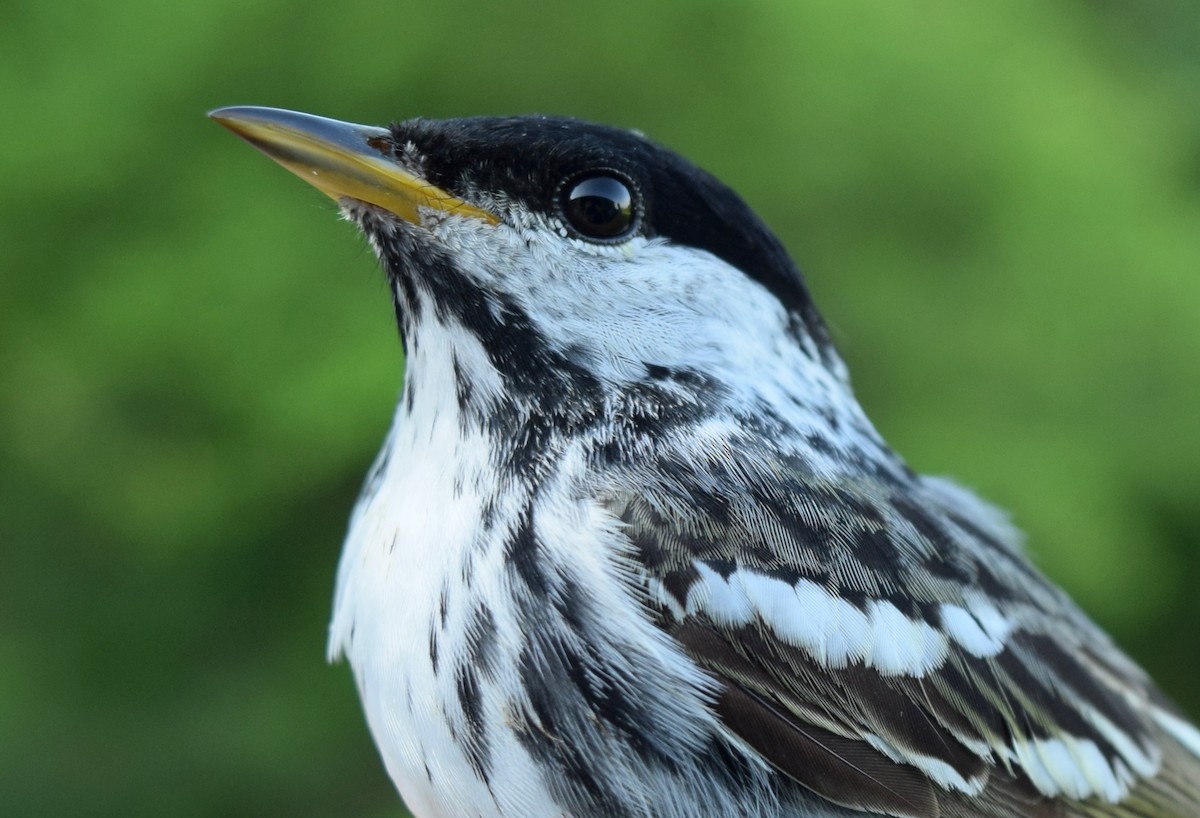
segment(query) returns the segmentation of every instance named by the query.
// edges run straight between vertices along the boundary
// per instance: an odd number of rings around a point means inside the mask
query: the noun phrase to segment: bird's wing
[[[796,478],[786,470],[760,466],[714,480],[700,465],[679,462],[668,481],[652,477],[635,492],[613,493],[610,508],[623,520],[642,589],[660,624],[720,685],[715,708],[724,726],[778,769],[832,802],[893,816],[1163,818],[1200,815],[1200,734],[1160,696],[1147,677],[1021,555],[1018,538],[1001,515],[961,488],[930,478]]]

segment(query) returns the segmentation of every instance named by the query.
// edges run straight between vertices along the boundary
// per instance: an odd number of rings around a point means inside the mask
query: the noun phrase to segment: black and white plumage
[[[764,224],[723,184],[641,135],[560,118],[412,120],[379,130],[270,109],[234,107],[213,117],[330,195],[367,236],[388,275],[408,359],[396,421],[354,513],[338,577],[329,653],[351,661],[375,741],[400,792],[417,817],[610,818],[895,816],[1161,818],[1200,815],[1200,733],[1072,602],[1029,564],[1005,516],[951,482],[914,474],[877,434],[854,399],[846,373],[792,261]]]

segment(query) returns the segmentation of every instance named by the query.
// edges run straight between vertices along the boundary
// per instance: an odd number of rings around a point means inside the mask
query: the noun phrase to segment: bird
[[[365,234],[386,276],[406,359],[393,425],[354,506],[337,574],[328,657],[348,659],[375,744],[402,799],[417,818],[675,818],[703,816],[758,818],[1069,818],[1181,818],[1200,815],[1200,731],[1071,599],[1033,566],[1008,515],[949,479],[918,474],[880,436],[855,398],[847,371],[797,265],[766,223],[726,184],[639,132],[553,115],[410,120],[376,128],[267,107],[228,107],[210,117],[336,201],[340,214]]]

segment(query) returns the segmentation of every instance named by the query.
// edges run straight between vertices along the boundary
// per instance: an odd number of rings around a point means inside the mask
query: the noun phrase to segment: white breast
[[[469,333],[431,323],[422,329],[420,348],[410,351],[410,374],[420,373],[410,406],[402,399],[392,431],[353,515],[339,568],[329,646],[330,659],[345,655],[353,668],[370,728],[389,772],[409,808],[419,818],[458,818],[462,816],[559,816],[541,787],[531,761],[515,741],[504,747],[504,734],[495,734],[491,751],[504,760],[489,786],[478,778],[453,735],[461,735],[462,714],[454,697],[453,667],[463,658],[467,614],[474,608],[472,597],[502,594],[502,566],[486,562],[486,555],[501,549],[479,548],[484,497],[497,495],[491,444],[485,432],[461,427],[455,392],[452,356],[477,364],[482,352]],[[439,622],[438,667],[431,658],[431,630]],[[509,623],[500,620],[500,651],[517,640],[503,637]],[[500,707],[499,697],[490,697],[484,707]],[[470,588],[462,581],[465,570],[472,574]],[[502,714],[485,714],[500,723]],[[506,608],[496,599],[493,610]],[[406,391],[415,385],[406,377]]]

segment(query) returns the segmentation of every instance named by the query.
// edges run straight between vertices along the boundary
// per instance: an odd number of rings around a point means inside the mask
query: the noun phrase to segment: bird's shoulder
[[[1002,818],[1021,815],[1180,816],[1200,812],[1200,734],[1159,693],[1145,674],[1024,557],[1018,535],[1003,514],[949,481],[887,472],[823,472],[797,467],[794,460],[731,447],[710,460],[690,458],[612,481],[603,493],[609,509],[622,523],[640,594],[657,622],[719,685],[715,707],[725,727],[780,771],[835,803],[896,816],[960,815]]]

